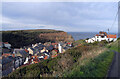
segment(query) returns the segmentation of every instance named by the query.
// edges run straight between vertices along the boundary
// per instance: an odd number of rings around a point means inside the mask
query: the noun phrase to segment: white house
[[[116,41],[117,39],[117,35],[115,34],[116,35],[110,34],[105,33],[107,32],[101,32],[103,31],[99,32],[99,34],[97,34],[93,37],[84,41],[88,42],[86,43],[92,43],[96,41],[100,41],[104,40],[109,41]]]

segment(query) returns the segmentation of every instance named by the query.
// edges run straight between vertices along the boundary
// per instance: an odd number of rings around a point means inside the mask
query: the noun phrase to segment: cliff
[[[38,29],[36,30],[24,30],[10,31],[2,31],[2,40],[3,42],[7,42],[11,43],[14,48],[17,48],[30,45],[38,42],[44,43],[45,42],[53,42],[64,41],[68,42],[66,41],[74,41],[74,40],[70,34],[69,36],[66,32],[57,30],[42,29]]]
[[[39,38],[47,40],[56,41],[56,42],[63,41],[74,41],[74,40],[71,35],[69,35],[65,32],[59,32],[57,33],[43,33],[39,35]]]

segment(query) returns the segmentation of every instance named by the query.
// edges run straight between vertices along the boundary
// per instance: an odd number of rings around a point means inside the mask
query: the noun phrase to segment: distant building
[[[10,44],[7,42],[0,42],[0,47],[5,47],[9,49],[11,49],[11,44]]]
[[[4,47],[5,47],[9,49],[11,48],[11,44],[7,43],[9,42],[4,42]]]
[[[110,34],[105,33],[107,32],[101,32],[103,31],[99,32],[99,34],[97,34],[92,38],[85,40],[87,43],[92,43],[96,41],[100,41],[104,40],[109,41],[116,41],[117,39],[117,35],[115,34],[116,35]]]

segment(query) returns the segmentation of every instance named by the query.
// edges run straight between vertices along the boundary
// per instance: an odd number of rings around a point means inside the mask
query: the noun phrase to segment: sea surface
[[[71,35],[73,35],[71,36],[75,39],[73,40],[78,40],[82,39],[91,38],[97,34],[99,34],[99,32],[66,32]],[[119,35],[117,33],[110,33],[112,34],[116,34]]]

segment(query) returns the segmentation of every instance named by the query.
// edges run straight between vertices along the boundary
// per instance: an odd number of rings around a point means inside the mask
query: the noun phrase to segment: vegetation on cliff
[[[39,42],[44,43],[45,42],[49,42],[62,41],[66,41],[73,40],[73,38],[65,32],[61,31],[54,30],[44,29],[39,29],[37,30],[25,30],[11,31],[2,31],[2,41],[5,42],[10,42],[8,43],[12,44],[13,47],[18,48],[16,47],[20,48],[19,47],[27,46],[31,44],[33,44]],[[40,36],[43,34],[44,34],[46,35],[46,37],[44,37],[44,35],[43,36],[43,37]],[[62,35],[62,38],[58,37],[61,35]],[[69,36],[69,40],[65,40],[68,38]],[[58,38],[60,39],[57,39]]]

